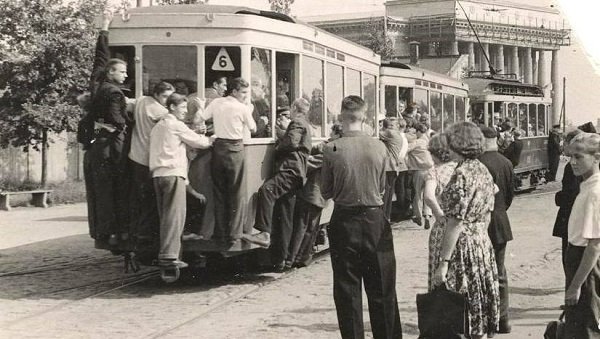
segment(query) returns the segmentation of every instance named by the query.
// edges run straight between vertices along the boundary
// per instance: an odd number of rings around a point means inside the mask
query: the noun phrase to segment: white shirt
[[[246,105],[240,102],[235,98],[231,96],[220,98],[216,98],[211,103],[204,111],[199,113],[203,120],[213,119],[214,133],[217,138],[239,140],[249,136],[248,130],[256,130],[256,124],[252,116],[252,113],[254,109],[253,105]]]
[[[134,112],[135,124],[132,132],[131,147],[128,155],[131,160],[142,165],[147,166],[149,165],[149,150],[150,134],[152,129],[160,119],[168,114],[167,108],[160,104],[155,98],[148,96],[143,96],[136,103]]]
[[[187,180],[188,164],[186,153],[186,144],[194,148],[206,148],[210,147],[210,142],[208,137],[197,134],[174,116],[170,114],[161,119],[151,131],[150,142],[149,167],[153,177],[174,176],[178,176]]]
[[[587,245],[590,239],[600,238],[600,173],[596,173],[580,184],[580,191],[575,200],[569,220],[568,225],[568,239],[570,244],[583,247]]]

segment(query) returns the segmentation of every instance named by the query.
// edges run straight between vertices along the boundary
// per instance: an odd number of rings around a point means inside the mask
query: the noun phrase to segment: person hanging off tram
[[[129,235],[128,214],[128,184],[126,167],[129,148],[129,135],[133,122],[127,111],[127,100],[121,88],[127,76],[127,63],[120,59],[109,59],[110,53],[108,49],[108,30],[113,17],[113,13],[106,11],[103,16],[102,27],[97,41],[94,64],[90,86],[91,97],[88,120],[93,124],[86,130],[94,136],[87,137],[90,141],[86,180],[86,188],[92,197],[88,200],[89,210],[90,235],[103,246],[107,244],[115,250],[119,244],[128,242]]]

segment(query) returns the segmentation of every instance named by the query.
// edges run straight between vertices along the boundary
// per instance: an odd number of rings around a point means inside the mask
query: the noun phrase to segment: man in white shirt
[[[246,191],[244,163],[245,163],[244,143],[243,139],[249,137],[250,133],[256,132],[256,124],[252,116],[253,105],[248,103],[249,99],[250,86],[248,82],[241,78],[234,78],[229,85],[229,95],[223,98],[217,98],[207,107],[205,111],[200,113],[200,118],[205,121],[212,118],[213,120],[215,140],[211,165],[211,171],[213,179],[215,206],[215,229],[213,238],[227,243],[231,243],[241,238],[243,233],[243,226],[245,218]]]
[[[137,101],[134,112],[135,124],[132,133],[131,146],[129,155],[133,183],[131,193],[131,218],[133,233],[139,242],[151,242],[159,237],[159,218],[156,206],[156,199],[149,167],[149,156],[150,136],[152,129],[158,121],[168,114],[166,103],[167,99],[175,90],[173,86],[166,82],[160,82],[154,87],[152,96],[144,96]]]
[[[197,134],[186,126],[183,121],[187,113],[187,100],[185,96],[174,93],[168,98],[166,103],[170,113],[158,122],[151,132],[150,141],[149,166],[151,171],[159,209],[160,225],[160,246],[158,258],[160,266],[169,266],[186,267],[187,264],[179,260],[179,256],[181,248],[181,238],[185,224],[186,212],[186,193],[188,166],[188,162],[186,154],[186,145],[195,148],[210,148],[210,140],[206,136]]]

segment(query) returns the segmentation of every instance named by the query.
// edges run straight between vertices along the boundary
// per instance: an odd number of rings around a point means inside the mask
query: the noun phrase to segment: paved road
[[[325,255],[309,268],[296,270],[288,274],[235,273],[236,267],[206,276],[185,279],[172,285],[163,285],[150,267],[135,275],[123,273],[121,260],[106,252],[93,249],[85,224],[85,205],[79,204],[46,209],[24,208],[0,214],[0,338],[283,338],[339,338],[332,295],[332,281],[329,257]],[[514,333],[498,337],[513,338],[541,337],[546,323],[557,317],[563,296],[559,240],[550,236],[555,210],[552,193],[520,196],[509,211],[516,239],[508,245],[507,261],[511,286],[511,309]],[[428,232],[408,222],[395,225],[394,233],[398,267],[398,291],[405,338],[417,338],[415,295],[426,291],[427,277],[427,244]],[[369,329],[367,308],[365,303],[365,321]]]

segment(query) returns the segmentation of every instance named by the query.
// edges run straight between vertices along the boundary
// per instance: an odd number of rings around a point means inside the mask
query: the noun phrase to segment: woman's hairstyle
[[[429,127],[427,124],[423,123],[418,123],[414,126],[416,130],[416,131],[422,133],[426,133],[428,131]]]
[[[177,106],[185,102],[187,102],[187,100],[186,96],[176,93],[172,93],[168,98],[166,102],[166,106],[170,109],[171,105],[173,105]]]
[[[428,149],[432,155],[444,163],[450,161],[450,148],[448,142],[448,137],[446,133],[440,133],[433,136],[430,140],[428,145]]]
[[[483,153],[484,137],[481,131],[477,125],[471,122],[459,122],[450,126],[447,131],[449,148],[453,151],[468,159],[476,159],[479,155]]]
[[[296,112],[301,113],[307,114],[310,110],[310,103],[307,99],[303,98],[299,98],[294,100],[292,104],[292,108],[294,108]]]
[[[163,81],[161,81],[153,87],[153,89],[152,93],[156,96],[161,94],[167,91],[175,91],[175,89],[173,85],[167,82]]]
[[[250,87],[250,84],[244,79],[240,77],[232,79],[228,84],[227,89],[227,95],[230,95],[233,91],[234,90],[238,91],[242,89],[242,88],[246,88]]]
[[[580,152],[600,156],[600,135],[592,133],[581,132],[574,137],[570,143],[568,147],[570,153]]]

